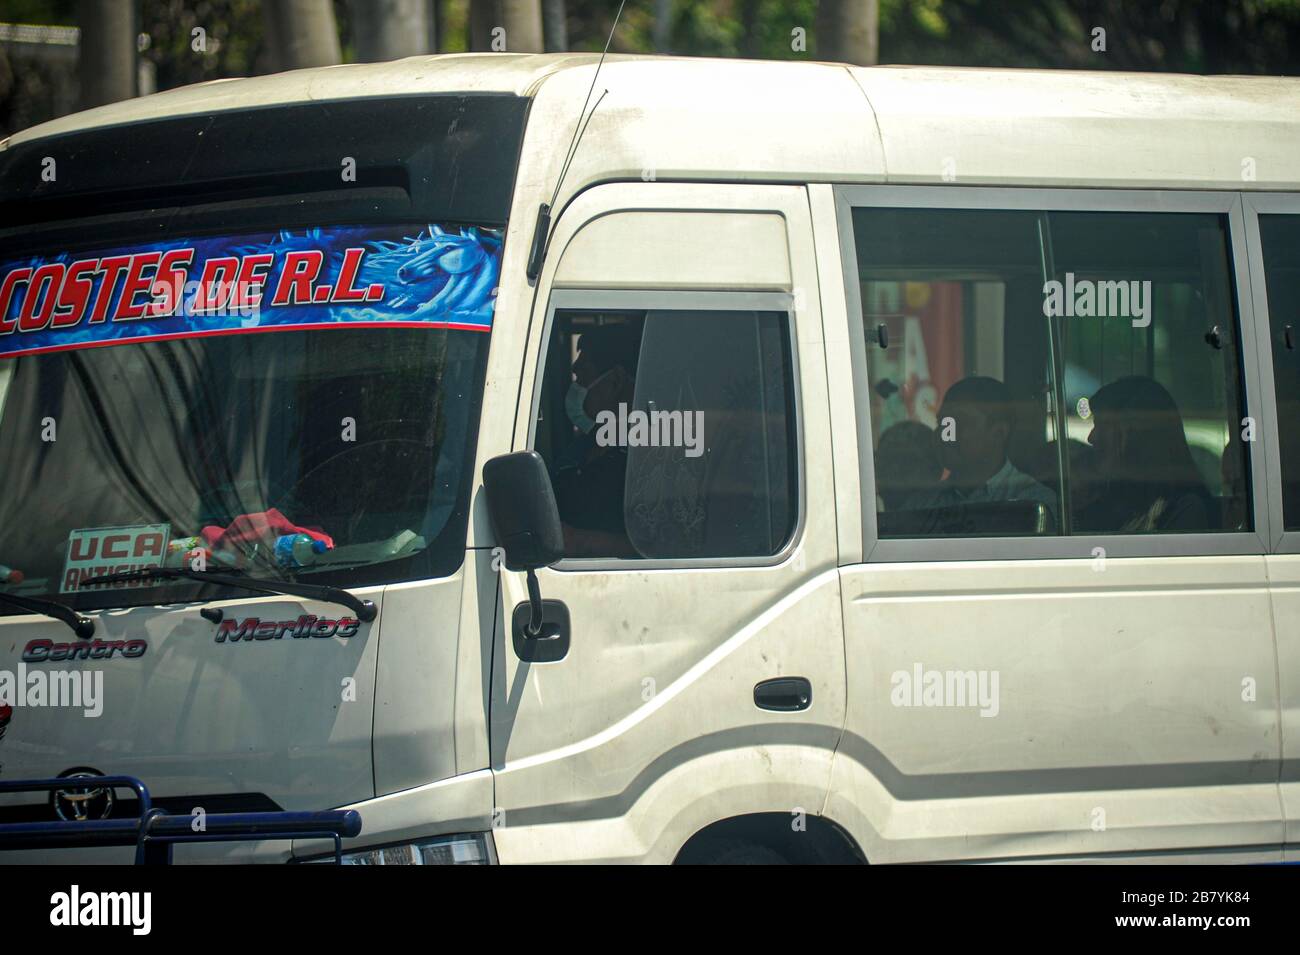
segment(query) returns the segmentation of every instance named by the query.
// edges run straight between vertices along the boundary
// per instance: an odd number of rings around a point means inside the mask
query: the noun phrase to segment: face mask
[[[585,434],[591,432],[595,426],[595,421],[586,414],[584,406],[589,389],[573,381],[570,386],[565,396],[565,411],[572,423]]]

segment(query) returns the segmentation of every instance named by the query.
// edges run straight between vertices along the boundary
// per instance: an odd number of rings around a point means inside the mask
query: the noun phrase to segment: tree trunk
[[[539,0],[471,0],[470,17],[471,49],[477,51],[524,53],[544,51],[541,7]]]
[[[428,53],[430,3],[426,0],[350,0],[350,4],[357,58],[358,62],[379,62]]]
[[[84,0],[78,5],[80,102],[83,109],[135,97],[137,84],[136,65],[136,29],[133,4],[112,0]]]
[[[740,17],[742,30],[741,41],[741,55],[747,58],[760,58],[760,40],[759,31],[760,15],[760,0],[741,0],[740,7]]]
[[[655,0],[655,15],[653,31],[653,40],[655,52],[665,54],[670,52],[672,17],[672,0]]]
[[[566,52],[568,47],[565,0],[543,0],[543,11],[545,46],[546,52]]]
[[[442,0],[427,0],[428,8],[428,49],[430,53],[438,53],[441,48],[440,44],[444,42],[444,28],[443,5]]]
[[[265,0],[263,7],[269,22],[270,34],[275,44],[273,55],[277,69],[284,70],[333,65],[341,62],[340,43],[331,0]]]
[[[494,28],[502,25],[499,4],[496,0],[470,0],[469,23],[470,42],[469,49],[476,52],[490,51],[493,38],[491,33]]]
[[[878,62],[878,0],[819,0],[816,22],[817,42],[817,54],[820,59],[839,61],[861,66],[873,65]]]
[[[532,52],[545,52],[541,9],[539,0],[503,0],[504,18],[508,51],[513,53]]]

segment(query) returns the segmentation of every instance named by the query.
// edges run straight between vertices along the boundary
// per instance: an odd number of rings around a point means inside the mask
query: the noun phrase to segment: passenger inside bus
[[[1077,510],[1076,526],[1078,530],[1109,533],[1134,533],[1218,530],[1217,510],[1189,448],[1182,417],[1172,396],[1162,385],[1145,376],[1128,376],[1103,386],[1091,400],[1094,426],[1088,439],[1098,453],[1100,480],[1090,500]]]
[[[917,506],[916,502],[932,496],[943,474],[943,467],[934,431],[921,422],[905,420],[891,425],[881,436],[876,452],[876,474],[879,509],[892,511],[905,510]]]
[[[941,460],[948,474],[925,504],[932,509],[967,504],[1026,502],[1041,505],[1055,523],[1056,497],[1051,490],[1013,465],[1007,455],[1015,421],[1014,410],[1009,392],[1002,382],[983,376],[971,376],[958,381],[948,389],[939,412],[938,446]]]
[[[578,356],[572,366],[573,379],[565,396],[565,412],[576,430],[572,441],[556,455],[553,480],[565,538],[566,556],[637,556],[627,537],[624,513],[624,499],[627,464],[627,447],[600,445],[596,439],[596,419],[603,410],[616,414],[620,403],[630,406],[634,396],[639,330],[628,322],[594,327],[583,332],[578,342]]]

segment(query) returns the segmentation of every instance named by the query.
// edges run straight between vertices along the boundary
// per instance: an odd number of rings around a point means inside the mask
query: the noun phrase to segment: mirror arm
[[[539,583],[534,570],[529,568],[526,575],[527,586],[529,598],[531,616],[525,632],[530,637],[536,637],[541,633],[543,621],[543,607]]]

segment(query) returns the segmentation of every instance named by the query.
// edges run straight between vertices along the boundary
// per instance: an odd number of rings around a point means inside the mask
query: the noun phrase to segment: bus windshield
[[[207,598],[222,592],[215,584],[187,580],[81,585],[95,576],[168,566],[351,586],[414,579],[453,572],[463,557],[470,474],[501,245],[499,230],[450,224],[315,228],[256,235],[217,236],[0,260],[0,592],[53,599],[84,609]]]

